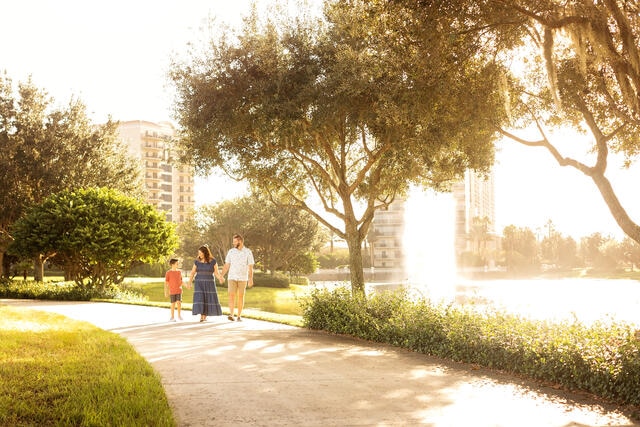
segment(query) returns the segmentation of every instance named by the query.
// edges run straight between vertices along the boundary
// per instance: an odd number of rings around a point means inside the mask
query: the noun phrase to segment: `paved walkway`
[[[90,322],[101,328],[121,334],[148,360],[159,373],[179,426],[411,426],[466,427],[503,426],[507,427],[631,426],[638,425],[614,407],[600,404],[595,400],[580,394],[563,392],[512,376],[453,363],[391,347],[303,329],[249,319],[241,323],[229,322],[225,316],[200,324],[187,310],[184,322],[168,323],[169,309],[102,303],[73,303],[17,300],[0,300],[0,304],[8,304],[59,313],[71,318]]]

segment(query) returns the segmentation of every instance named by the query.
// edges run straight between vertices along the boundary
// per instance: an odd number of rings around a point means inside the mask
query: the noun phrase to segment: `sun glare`
[[[454,242],[455,202],[452,193],[436,193],[432,191],[425,191],[418,188],[412,188],[405,205],[405,229],[403,239],[405,258],[406,281],[408,286],[434,302],[451,303],[455,297],[455,280],[456,276]]]

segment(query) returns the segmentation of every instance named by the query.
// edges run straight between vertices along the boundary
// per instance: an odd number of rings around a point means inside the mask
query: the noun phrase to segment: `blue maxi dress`
[[[194,280],[194,289],[192,311],[192,315],[218,316],[222,315],[222,310],[217,291],[215,282],[215,278],[213,274],[216,260],[212,259],[209,263],[203,262],[196,259],[194,263],[196,267],[196,274]]]

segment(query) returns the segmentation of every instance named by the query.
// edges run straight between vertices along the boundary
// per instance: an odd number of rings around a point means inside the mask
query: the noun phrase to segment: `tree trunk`
[[[44,264],[42,258],[43,257],[39,255],[35,257],[34,258],[34,281],[39,282],[43,282],[44,272]]]
[[[5,271],[4,266],[4,251],[0,251],[0,279],[6,277],[8,278],[9,276],[8,271]]]
[[[590,176],[598,188],[613,217],[624,233],[636,242],[640,244],[640,226],[633,221],[622,206],[613,189],[609,180],[601,173],[597,173]]]
[[[365,294],[365,284],[362,257],[362,241],[359,237],[359,233],[352,233],[356,235],[347,235],[347,243],[349,250],[349,259],[351,283],[352,292],[354,295],[359,294]]]

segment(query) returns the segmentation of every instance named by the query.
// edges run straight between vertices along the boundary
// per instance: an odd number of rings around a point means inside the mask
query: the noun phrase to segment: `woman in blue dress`
[[[188,285],[190,288],[195,276],[195,281],[192,310],[192,315],[200,315],[200,322],[204,322],[208,316],[218,316],[222,315],[222,311],[217,292],[214,276],[223,284],[224,278],[219,272],[216,261],[207,246],[201,246],[198,250],[198,258],[194,261],[194,265],[190,274]]]

